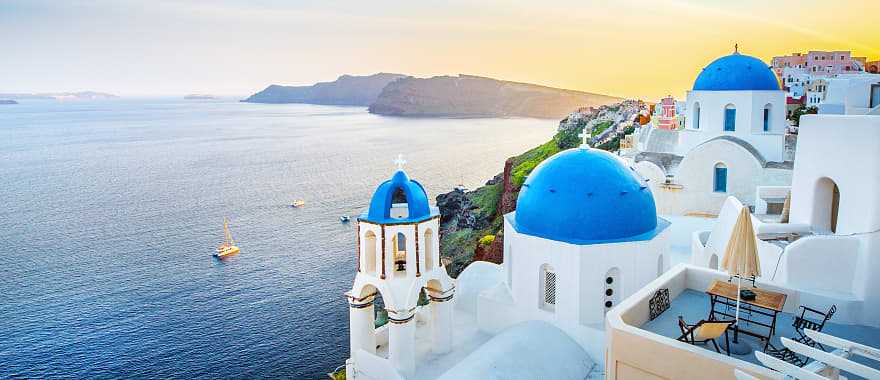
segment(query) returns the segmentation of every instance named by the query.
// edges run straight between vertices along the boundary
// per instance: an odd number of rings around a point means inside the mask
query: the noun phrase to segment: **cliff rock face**
[[[330,105],[368,106],[374,102],[377,97],[388,84],[396,80],[407,77],[403,74],[379,73],[368,76],[359,76],[343,75],[333,82],[324,82],[309,86],[289,86],[273,85],[241,101],[256,103],[300,103]]]
[[[622,99],[604,95],[487,78],[467,75],[424,78],[409,77],[389,83],[369,108],[370,113],[395,116],[446,117],[516,117],[559,118],[563,117],[578,107],[603,105],[618,102]]]

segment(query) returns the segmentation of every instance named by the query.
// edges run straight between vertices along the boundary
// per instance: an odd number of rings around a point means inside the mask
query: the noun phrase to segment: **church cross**
[[[398,170],[403,170],[403,166],[407,163],[406,162],[404,159],[402,154],[398,154],[397,158],[394,161],[394,162],[397,166]]]
[[[588,145],[587,139],[590,137],[590,133],[589,133],[587,128],[585,126],[582,132],[577,136],[581,138],[582,142],[581,148],[582,147],[587,147]]]

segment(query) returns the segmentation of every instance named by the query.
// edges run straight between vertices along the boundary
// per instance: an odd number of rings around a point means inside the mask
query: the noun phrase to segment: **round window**
[[[613,294],[613,290],[611,289],[606,289],[605,294],[607,296],[612,296]]]
[[[611,308],[613,305],[614,304],[610,301],[606,301],[605,303],[605,307],[607,308]]]
[[[614,281],[615,280],[611,277],[607,277],[605,281],[606,281],[607,284],[612,284]]]

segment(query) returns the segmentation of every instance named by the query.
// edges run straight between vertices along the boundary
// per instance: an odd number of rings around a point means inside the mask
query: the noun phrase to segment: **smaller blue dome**
[[[430,206],[426,192],[421,184],[416,181],[410,179],[404,171],[399,170],[394,173],[391,179],[384,182],[377,188],[372,197],[369,209],[366,213],[361,215],[360,219],[374,223],[387,224],[414,222],[425,220],[435,215]],[[391,218],[391,209],[394,203],[394,196],[398,191],[402,192],[406,200],[409,215],[405,218]]]
[[[539,164],[528,177],[518,196],[514,224],[515,229],[523,234],[581,245],[629,241],[649,240],[669,224],[657,217],[654,199],[645,181],[618,157],[605,151],[585,148],[575,148],[558,153]]]
[[[694,82],[693,90],[698,91],[751,91],[780,90],[779,81],[768,65],[759,59],[751,56],[735,53],[717,59],[704,68]]]

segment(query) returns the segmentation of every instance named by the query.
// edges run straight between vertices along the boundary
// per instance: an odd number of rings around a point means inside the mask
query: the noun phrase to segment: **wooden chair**
[[[683,317],[679,315],[678,320],[679,327],[682,333],[677,340],[695,345],[700,344],[705,345],[711,341],[717,353],[721,352],[717,343],[716,339],[724,335],[726,347],[727,355],[730,356],[729,349],[730,345],[728,332],[729,328],[735,321],[725,321],[717,320],[713,321],[705,320],[700,320],[697,324],[691,325],[687,324]]]
[[[836,305],[832,305],[827,312],[823,312],[804,306],[799,306],[802,308],[802,312],[800,316],[796,316],[792,325],[800,337],[793,339],[794,340],[809,346],[814,347],[818,346],[820,349],[825,350],[823,346],[805,335],[804,329],[808,329],[821,332],[825,324],[836,313]],[[821,321],[819,322],[806,318],[807,312]]]

